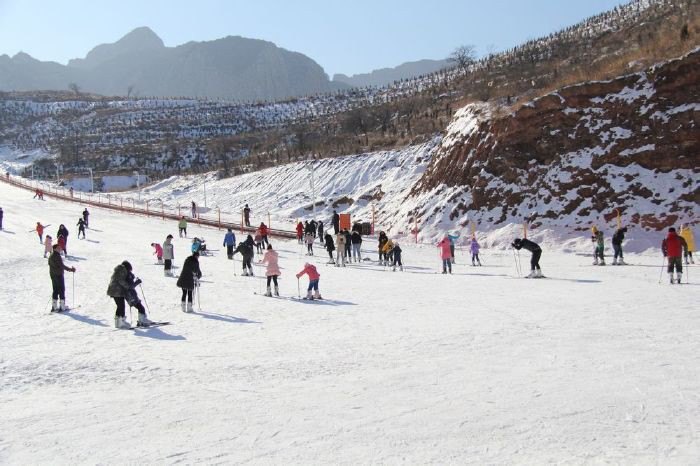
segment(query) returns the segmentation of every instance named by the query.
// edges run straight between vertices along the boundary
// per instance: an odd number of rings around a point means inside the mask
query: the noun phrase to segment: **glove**
[[[143,281],[139,278],[137,278],[134,283],[134,286],[137,286],[141,284],[142,282]]]
[[[74,273],[76,270],[75,266],[74,268],[73,266],[71,269],[71,273],[72,271]]]

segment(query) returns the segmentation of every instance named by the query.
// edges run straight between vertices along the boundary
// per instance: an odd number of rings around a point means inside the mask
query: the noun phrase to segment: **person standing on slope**
[[[186,232],[187,226],[187,222],[185,216],[182,216],[181,220],[178,222],[179,236],[182,238],[184,234],[185,239],[187,236],[187,230]]]
[[[339,231],[339,219],[340,219],[339,215],[335,209],[333,212],[332,223],[334,230],[335,235],[337,235]]]
[[[62,249],[64,253],[64,256],[68,257],[67,256],[67,242],[69,234],[69,232],[65,226],[65,225],[61,224],[57,232],[57,238],[61,238],[62,236]],[[61,241],[58,242],[61,243]]]
[[[39,222],[37,222],[35,229],[39,238],[39,242],[42,243],[43,243],[43,234],[45,227]]]
[[[315,299],[322,299],[319,289],[320,274],[318,272],[315,266],[307,262],[304,264],[304,268],[299,273],[295,274],[298,279],[304,274],[308,274],[309,279],[309,283],[306,296],[304,299],[312,300]],[[326,234],[327,238],[331,235]],[[314,291],[314,295],[312,295],[312,291]]]
[[[251,210],[246,202],[244,209],[243,210],[245,226],[251,227],[250,226],[250,216]]]
[[[192,219],[197,218],[197,207],[195,202],[193,201],[191,201],[191,217],[194,218]]]
[[[362,238],[361,234],[357,231],[353,231],[351,236],[352,252],[353,260],[356,262],[361,262],[362,259],[361,254],[361,250]]]
[[[228,228],[224,238],[223,244],[227,249],[227,256],[229,260],[233,260],[233,252],[236,245],[236,239],[234,234],[231,228]]]
[[[402,259],[401,258],[402,250],[398,242],[395,242],[392,249],[393,263],[392,271],[396,271],[396,267],[398,264],[400,272],[401,271],[403,271]]]
[[[681,237],[677,235],[675,228],[669,228],[667,237],[662,242],[662,253],[668,260],[668,272],[671,285],[674,283],[674,268],[677,274],[677,283],[680,284],[682,280],[682,262],[681,258],[682,254],[684,241]]]
[[[183,312],[193,313],[193,291],[198,285],[202,274],[198,263],[199,253],[195,252],[184,261],[181,272],[176,284],[180,288],[182,289],[181,306],[182,313]]]
[[[694,264],[693,256],[693,252],[696,250],[694,236],[692,230],[689,225],[681,225],[680,232],[680,237],[684,239],[686,244],[686,248],[684,250],[684,257],[686,265],[690,264]]]
[[[312,256],[314,255],[313,247],[314,241],[314,237],[312,233],[308,232],[306,232],[305,237],[305,242],[307,246],[307,255]]]
[[[333,258],[333,252],[335,249],[335,247],[332,236],[328,233],[326,233],[325,236],[325,247],[329,255],[329,260],[328,264],[335,264],[335,262]]]
[[[387,259],[384,254],[383,251],[385,245],[388,240],[388,238],[385,232],[384,231],[380,231],[378,238],[378,247],[379,261],[379,265],[387,265],[386,262]]]
[[[125,302],[128,302],[130,307],[135,307],[138,311],[138,326],[146,327],[153,322],[146,317],[146,311],[138,296],[135,288],[141,284],[141,279],[136,279],[132,271],[132,265],[126,260],[115,267],[108,286],[107,295],[113,298],[116,304],[115,319],[115,328],[122,329],[127,329],[131,328],[131,324],[126,320],[125,309]]]
[[[614,253],[614,257],[612,265],[626,265],[623,258],[622,244],[624,240],[625,234],[628,231],[626,226],[621,228],[618,228],[612,237],[612,242]]]
[[[241,242],[235,250],[233,254],[240,253],[242,256],[242,270],[243,268],[242,276],[253,276],[252,261],[254,257],[254,242],[252,236],[248,235],[245,241]]]
[[[304,228],[304,227],[301,221],[299,221],[296,226],[296,231],[297,239],[299,244],[303,244]]]
[[[162,246],[164,263],[164,275],[172,277],[173,276],[172,267],[172,263],[174,259],[174,247],[172,243],[173,236],[169,234],[166,239]]]
[[[525,278],[544,278],[539,265],[539,261],[542,251],[538,244],[525,238],[524,239],[516,238],[511,245],[515,250],[526,249],[532,253],[531,262],[531,273]]]
[[[43,257],[45,258],[52,253],[53,247],[52,242],[52,238],[51,236],[47,234],[44,241],[44,255]]]
[[[86,238],[85,231],[86,226],[83,219],[81,218],[80,217],[77,224],[78,228],[78,239],[80,239],[80,235],[82,232],[83,236],[83,240],[84,239]]]
[[[592,241],[595,245],[594,252],[594,260],[593,265],[598,265],[605,266],[604,251],[604,237],[603,232],[599,230],[596,226],[592,226]]]
[[[4,229],[3,228],[2,224],[3,222],[3,217],[4,213],[2,207],[0,207],[0,230]]]
[[[440,255],[442,262],[442,274],[452,273],[452,266],[451,243],[449,235],[445,235],[445,236],[437,245],[438,248],[440,248]]]
[[[480,261],[479,256],[480,246],[475,236],[473,236],[470,245],[470,251],[472,256],[471,258],[472,266],[476,266],[476,265],[480,266],[482,265]]]
[[[261,261],[262,264],[266,265],[267,288],[266,291],[265,296],[270,297],[272,296],[271,291],[271,281],[274,282],[274,295],[279,297],[278,277],[281,273],[278,263],[278,253],[274,251],[271,244],[267,244],[267,249]]]
[[[89,215],[90,215],[87,208],[86,207],[82,213],[84,223],[86,228],[89,228]]]
[[[66,310],[65,301],[65,292],[64,271],[69,271],[74,273],[76,271],[75,267],[68,267],[64,265],[58,245],[54,245],[52,253],[48,260],[49,271],[52,284],[52,308],[51,312],[62,312]]]
[[[320,240],[321,243],[323,243],[324,239],[324,226],[323,221],[319,221],[318,224],[317,231],[317,235]]]
[[[455,262],[455,244],[457,240],[460,236],[460,232],[458,232],[454,234],[447,234],[447,238],[449,239],[450,243],[450,255],[451,253],[450,259],[452,264],[456,263]]]
[[[336,256],[336,266],[341,267],[339,266],[346,267],[345,260],[345,249],[346,241],[345,232],[341,231],[337,233],[336,240],[337,247]]]

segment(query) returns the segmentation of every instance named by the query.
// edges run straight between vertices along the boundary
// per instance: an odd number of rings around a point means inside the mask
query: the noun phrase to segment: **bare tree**
[[[127,89],[127,97],[126,95],[127,100],[129,100],[134,90],[135,86],[133,85],[129,85]]]
[[[80,89],[78,85],[76,83],[72,82],[73,83],[69,83],[68,88],[77,95],[80,95]]]
[[[475,62],[476,58],[476,51],[475,46],[471,45],[463,45],[456,48],[448,58],[449,61],[455,63],[458,68],[465,72],[469,66]]]

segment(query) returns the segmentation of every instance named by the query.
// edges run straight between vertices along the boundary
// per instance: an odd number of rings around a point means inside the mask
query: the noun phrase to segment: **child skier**
[[[622,244],[624,240],[625,233],[627,233],[627,227],[623,227],[616,230],[612,237],[612,242],[614,253],[614,257],[612,265],[626,265],[623,259]]]
[[[156,255],[158,264],[162,264],[163,262],[163,249],[160,244],[156,243],[152,243],[150,244],[154,249],[154,255]]]
[[[440,248],[440,255],[442,262],[442,274],[452,273],[452,268],[451,243],[449,235],[445,235],[445,236],[437,245],[438,248]]]
[[[172,243],[173,235],[167,235],[166,239],[162,246],[164,263],[164,276],[173,276],[172,267],[172,262],[174,259],[174,247]]]
[[[319,285],[320,275],[317,270],[315,266],[307,262],[304,265],[304,269],[295,275],[299,279],[303,274],[308,274],[309,278],[309,283],[306,296],[304,299],[312,300],[315,299],[322,299],[319,290]],[[312,290],[314,291],[314,295],[312,297]],[[326,234],[327,238],[331,235]]]
[[[65,301],[65,292],[64,271],[69,271],[74,273],[76,271],[75,267],[69,267],[65,266],[61,257],[60,250],[58,245],[54,245],[52,252],[48,260],[49,269],[52,286],[52,308],[51,312],[62,312],[66,310]]]
[[[41,243],[43,243],[43,233],[45,226],[44,226],[39,222],[37,222],[36,227],[35,229],[38,235],[40,244]]]
[[[392,252],[393,258],[393,266],[392,271],[396,271],[396,267],[398,264],[400,272],[401,271],[403,271],[403,267],[401,257],[402,250],[398,242],[397,242],[393,244]]]
[[[46,235],[44,242],[44,258],[46,258],[48,253],[49,256],[50,255],[52,251],[52,238],[50,235]]]
[[[480,246],[475,236],[471,239],[470,249],[472,257],[471,259],[472,263],[472,266],[476,266],[478,263],[478,267],[482,265],[480,261],[479,256]]]
[[[126,321],[125,308],[125,302],[128,302],[130,307],[135,307],[138,311],[138,326],[146,327],[153,322],[147,318],[145,308],[141,302],[135,289],[142,282],[141,279],[136,279],[132,271],[132,265],[126,260],[115,267],[107,289],[107,295],[113,298],[117,307],[115,313],[115,328],[122,329],[127,329],[131,328],[131,324]]]
[[[306,232],[305,237],[305,242],[307,246],[307,255],[312,256],[314,255],[313,246],[314,241],[315,239],[312,233],[308,232]]]
[[[689,225],[681,225],[680,232],[680,237],[684,239],[686,243],[686,247],[684,249],[684,254],[685,264],[688,265],[689,263],[694,264],[693,256],[693,252],[695,252],[695,245],[694,236],[692,231]]]
[[[78,227],[78,237],[80,240],[80,236],[81,232],[83,235],[83,239],[85,239],[86,235],[85,234],[85,228],[86,226],[84,222],[83,218],[79,218],[77,225]]]
[[[233,252],[236,245],[236,239],[234,234],[231,228],[228,228],[227,232],[224,238],[223,244],[227,249],[227,256],[229,260],[233,260]]]
[[[682,279],[682,262],[681,258],[684,240],[676,234],[675,228],[669,228],[667,237],[662,242],[662,252],[664,256],[668,258],[668,272],[671,285],[674,283],[674,275],[673,277],[674,267],[677,274],[677,283],[680,284]]]
[[[592,226],[592,241],[595,245],[594,250],[594,260],[593,265],[598,265],[605,266],[604,253],[604,236],[602,231],[598,230],[596,226]]]
[[[274,295],[279,297],[278,278],[281,274],[278,263],[278,253],[274,251],[271,244],[267,244],[267,250],[264,255],[261,263],[266,265],[267,288],[266,291],[265,296],[271,297],[271,281],[274,282]]]
[[[539,265],[539,261],[542,251],[538,244],[525,238],[524,239],[516,238],[511,246],[517,250],[526,249],[532,253],[531,264],[531,273],[525,278],[544,278]]]
[[[181,272],[176,284],[180,288],[182,289],[181,306],[182,313],[183,312],[193,313],[193,291],[199,284],[199,280],[202,275],[198,262],[199,254],[195,252],[184,261]]]

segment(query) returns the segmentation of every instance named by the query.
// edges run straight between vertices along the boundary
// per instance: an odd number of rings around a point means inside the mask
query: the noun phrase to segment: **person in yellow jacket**
[[[385,265],[389,266],[388,265],[393,262],[393,255],[394,243],[390,238],[383,246],[381,251],[386,259]]]
[[[690,263],[694,264],[693,256],[692,253],[695,252],[695,247],[694,236],[692,231],[688,225],[682,225],[680,231],[680,236],[685,240],[686,246],[684,250],[684,257],[686,265]]]
[[[187,236],[187,230],[186,232],[187,226],[187,222],[184,216],[183,215],[181,219],[178,223],[179,235],[182,238],[184,234],[185,239]]]

